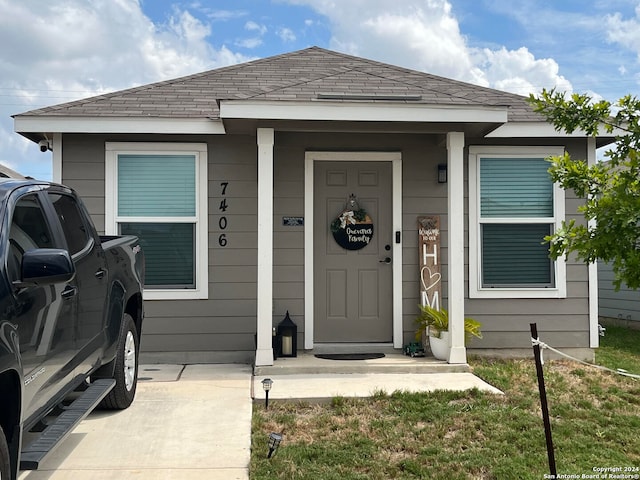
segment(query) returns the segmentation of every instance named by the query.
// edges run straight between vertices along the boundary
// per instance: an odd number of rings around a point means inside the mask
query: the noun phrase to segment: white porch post
[[[272,334],[273,284],[273,202],[274,160],[273,156],[274,136],[274,128],[257,128],[258,156],[258,226],[257,291],[257,346],[255,362],[255,366],[264,366],[273,365]]]
[[[449,315],[450,349],[448,363],[466,363],[466,349],[464,343],[464,182],[463,178],[464,164],[463,156],[464,144],[464,132],[448,132],[447,137],[448,169],[448,306]]]

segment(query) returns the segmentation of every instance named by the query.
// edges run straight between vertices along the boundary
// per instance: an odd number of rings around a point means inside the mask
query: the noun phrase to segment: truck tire
[[[10,476],[10,462],[8,448],[5,435],[1,426],[0,428],[0,480],[9,480]]]
[[[133,401],[136,391],[138,372],[138,347],[139,343],[138,334],[133,319],[129,314],[125,313],[123,319],[119,336],[116,358],[114,360],[113,378],[116,380],[116,384],[112,391],[103,399],[100,406],[105,409],[118,410],[125,409],[129,407]]]

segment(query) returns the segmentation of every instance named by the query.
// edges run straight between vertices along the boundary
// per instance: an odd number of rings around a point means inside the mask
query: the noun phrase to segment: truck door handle
[[[385,257],[384,259],[379,261],[379,263],[381,263],[390,264],[392,260],[391,257]]]
[[[96,278],[101,279],[105,276],[106,272],[106,270],[101,268],[97,272],[96,270],[95,276]]]
[[[70,298],[76,295],[78,290],[76,286],[67,286],[62,292],[61,294],[62,298],[66,298],[64,299]]]

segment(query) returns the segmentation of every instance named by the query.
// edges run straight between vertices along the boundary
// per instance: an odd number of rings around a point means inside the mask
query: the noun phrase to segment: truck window
[[[12,281],[20,279],[20,267],[22,259],[22,255],[27,251],[38,248],[54,248],[53,238],[40,203],[36,195],[26,195],[18,200],[13,213],[9,233],[9,240],[8,271]]]
[[[90,239],[88,232],[78,205],[74,198],[69,195],[49,193],[49,197],[51,200],[58,216],[64,233],[70,254],[73,255],[84,249]]]

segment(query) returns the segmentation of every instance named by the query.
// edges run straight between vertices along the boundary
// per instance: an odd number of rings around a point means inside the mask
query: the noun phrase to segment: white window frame
[[[513,146],[469,146],[469,298],[566,298],[566,265],[564,257],[560,257],[553,262],[555,286],[551,287],[496,287],[488,288],[482,287],[481,253],[480,187],[479,162],[481,158],[546,158],[552,156],[561,156],[564,152],[564,147],[552,146],[519,147]],[[551,222],[546,218],[492,218],[490,223],[553,223],[555,231],[559,228],[565,217],[565,191],[555,182],[553,189],[553,201],[554,215]]]
[[[118,200],[117,196],[118,190],[117,178],[118,166],[118,156],[127,154],[172,155],[194,155],[196,159],[196,212],[195,217],[190,217],[195,224],[195,288],[185,289],[145,289],[143,295],[144,300],[175,300],[208,299],[208,221],[207,172],[208,156],[206,143],[162,143],[140,142],[105,142],[105,234],[110,235],[119,235],[118,222],[133,222],[150,219],[152,217],[118,217],[117,210]],[[158,217],[153,217],[154,220],[184,222],[186,218]]]

